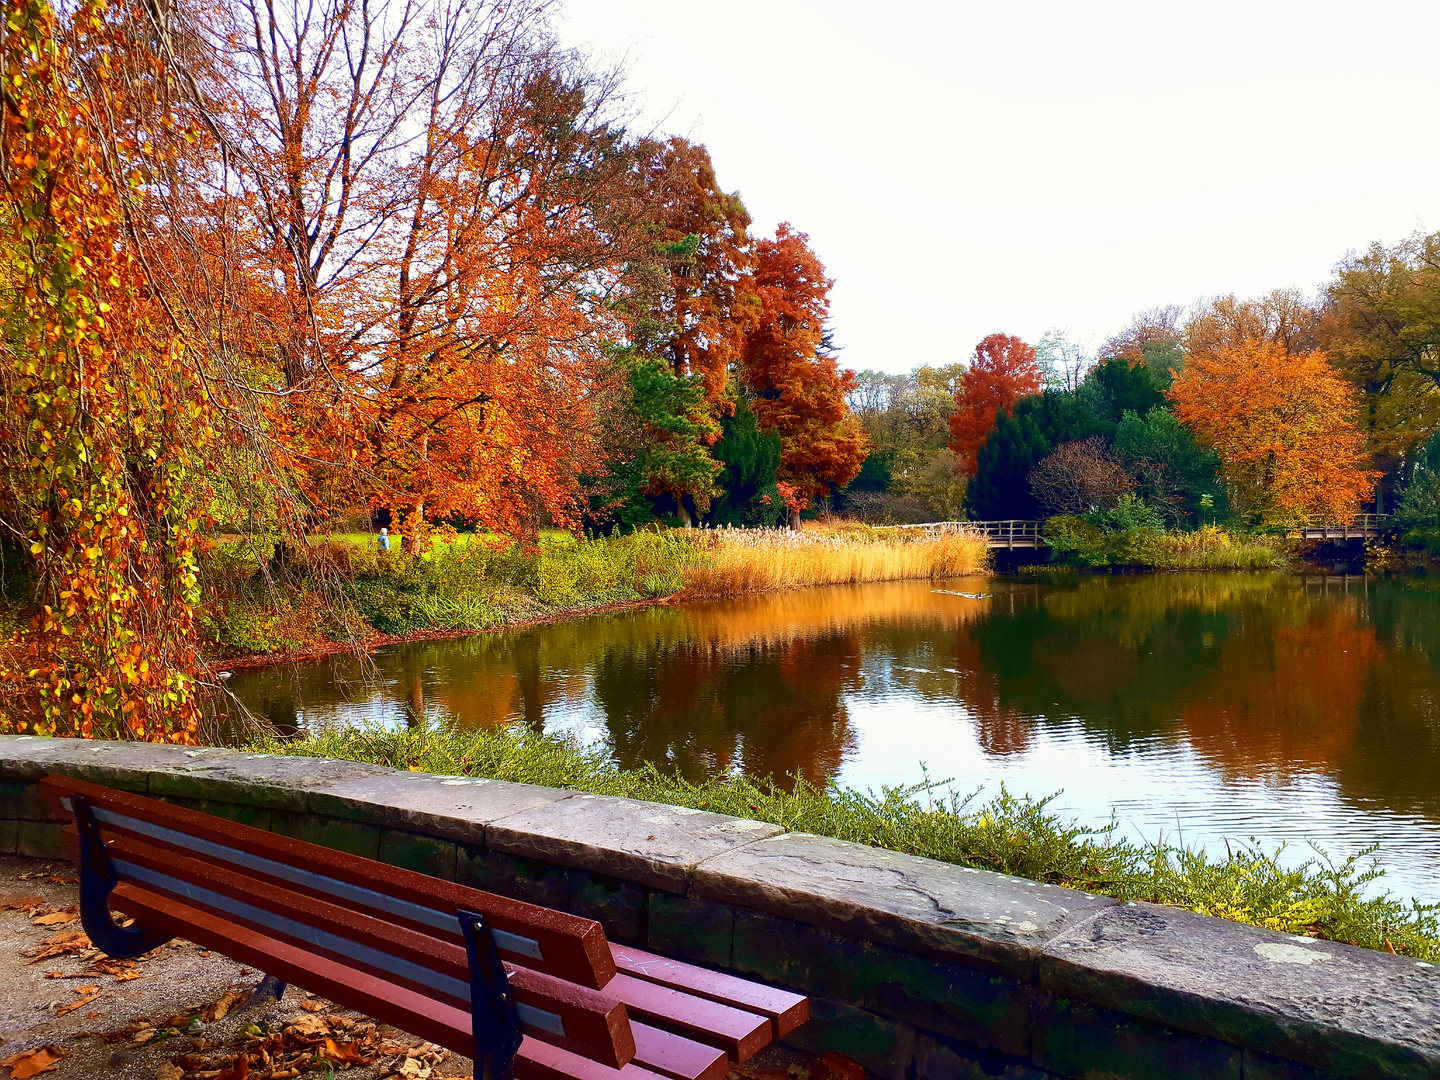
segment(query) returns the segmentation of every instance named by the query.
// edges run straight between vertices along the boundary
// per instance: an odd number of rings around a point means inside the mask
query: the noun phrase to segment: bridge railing
[[[922,529],[940,532],[950,531],[975,533],[984,536],[992,547],[1036,547],[1044,545],[1043,530],[1044,522],[1040,520],[1017,519],[990,521],[946,521],[881,527],[896,529]]]
[[[1371,537],[1386,532],[1390,527],[1393,515],[1368,513],[1356,515],[1349,523],[1318,523],[1299,527],[1291,531],[1291,535],[1307,539],[1343,539]]]

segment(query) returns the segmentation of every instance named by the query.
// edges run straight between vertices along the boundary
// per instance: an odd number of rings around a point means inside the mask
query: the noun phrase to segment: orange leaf
[[[66,1056],[66,1051],[59,1046],[51,1044],[34,1050],[13,1055],[0,1061],[0,1066],[9,1067],[12,1071],[13,1080],[25,1080],[56,1068],[59,1061]]]
[[[63,1016],[92,1002],[101,995],[96,993],[79,999],[68,1005],[58,1008],[55,1014],[57,1018]]]
[[[353,1065],[367,1065],[373,1063],[374,1059],[365,1057],[361,1054],[358,1043],[352,1041],[338,1042],[334,1039],[327,1036],[324,1041],[323,1057],[333,1062],[341,1062]]]
[[[43,926],[59,925],[75,921],[79,916],[73,909],[68,911],[57,911],[32,920],[32,925]]]

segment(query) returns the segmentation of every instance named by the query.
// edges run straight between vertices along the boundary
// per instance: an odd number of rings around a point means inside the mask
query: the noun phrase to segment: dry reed
[[[961,527],[936,534],[900,531],[812,528],[796,532],[781,530],[719,530],[696,537],[705,557],[702,563],[686,568],[682,599],[714,597],[827,585],[957,577],[987,572],[991,562],[984,537]]]

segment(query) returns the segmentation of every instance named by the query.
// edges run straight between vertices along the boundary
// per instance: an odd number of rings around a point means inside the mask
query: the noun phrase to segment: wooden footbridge
[[[898,529],[919,529],[942,533],[947,532],[961,532],[983,535],[989,547],[1009,550],[1046,547],[1050,546],[1043,536],[1044,520],[1024,520],[1017,519],[996,521],[948,521],[884,527]]]
[[[1391,528],[1391,514],[1360,514],[1350,524],[1331,524],[1307,526],[1292,530],[1290,536],[1306,540],[1327,540],[1339,543],[1355,539],[1367,539],[1381,535]]]
[[[888,526],[897,529],[921,529],[936,532],[965,532],[983,535],[989,548],[1011,550],[1050,547],[1043,535],[1044,520],[1014,520],[933,522],[910,525]],[[1382,535],[1391,528],[1391,516],[1387,514],[1361,514],[1347,524],[1319,524],[1292,529],[1289,534],[1292,538],[1342,543],[1356,539],[1367,539]]]

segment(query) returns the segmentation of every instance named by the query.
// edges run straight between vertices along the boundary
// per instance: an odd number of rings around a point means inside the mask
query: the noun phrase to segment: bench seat
[[[135,955],[178,935],[475,1060],[477,1077],[490,1076],[723,1080],[730,1068],[808,1018],[808,1001],[803,997],[607,941],[598,923],[83,781],[49,775],[41,789],[66,825],[67,850],[81,871],[81,915],[94,945],[114,955]],[[114,924],[112,906],[136,920],[129,930]]]

